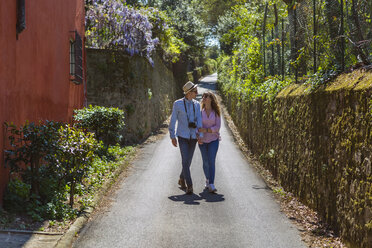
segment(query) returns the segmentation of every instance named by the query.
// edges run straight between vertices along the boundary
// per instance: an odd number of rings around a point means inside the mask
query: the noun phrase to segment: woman
[[[202,128],[199,128],[199,132],[204,133],[203,137],[198,140],[199,146],[201,153],[203,161],[203,169],[206,179],[206,187],[211,193],[215,193],[217,190],[214,185],[215,173],[215,165],[216,155],[218,150],[220,137],[219,132],[221,124],[221,120],[220,116],[221,112],[215,95],[210,92],[203,93],[201,105],[202,111]]]

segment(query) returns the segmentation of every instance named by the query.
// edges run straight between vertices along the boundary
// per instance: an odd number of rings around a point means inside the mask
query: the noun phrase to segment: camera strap
[[[186,105],[185,99],[183,99],[184,105],[185,110],[188,122],[190,122],[187,110]],[[194,122],[196,122],[195,109],[194,103],[192,101],[194,116]]]

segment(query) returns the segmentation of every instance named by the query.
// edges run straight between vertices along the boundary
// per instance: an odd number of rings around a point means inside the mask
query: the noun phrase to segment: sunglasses
[[[210,96],[206,95],[203,95],[202,98],[208,98]]]

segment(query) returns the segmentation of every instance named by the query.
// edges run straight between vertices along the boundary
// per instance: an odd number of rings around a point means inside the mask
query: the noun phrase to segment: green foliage
[[[87,108],[80,109],[74,111],[75,115],[73,117],[76,122],[76,127],[84,129],[95,133],[97,139],[102,141],[107,146],[121,141],[122,137],[119,132],[124,128],[124,111],[117,108],[110,108],[98,106],[93,106],[91,105]]]
[[[233,60],[232,59],[233,65],[233,70],[232,72],[233,80],[238,81],[242,80],[244,82],[244,86],[248,86],[251,84],[256,85],[260,84],[263,80],[263,72],[262,74],[263,69],[261,63],[261,52],[260,54],[261,47],[259,42],[257,38],[245,37],[247,38],[239,43],[238,48],[234,51]]]
[[[261,1],[250,1],[245,4],[243,0],[242,3],[236,5],[228,11],[219,17],[217,26],[216,27],[217,36],[219,40],[221,46],[221,50],[226,54],[231,55],[234,49],[240,42],[245,40],[247,35],[261,39],[262,35],[263,22],[264,16],[264,7],[265,3]],[[286,13],[285,5],[279,1],[276,1],[278,6],[278,18],[285,17]],[[269,30],[273,27],[272,23],[275,15],[269,15],[266,29]],[[273,6],[274,1],[269,4]]]
[[[8,209],[12,209],[12,210],[17,212],[23,210],[26,203],[29,199],[30,195],[31,185],[23,182],[21,180],[17,179],[13,179],[8,183],[6,191],[4,197],[4,208]]]
[[[54,159],[50,155],[55,153],[57,149],[57,137],[58,128],[63,124],[58,122],[46,121],[45,125],[41,123],[38,124],[25,122],[27,123],[18,129],[14,124],[5,123],[7,133],[9,133],[9,139],[11,147],[10,149],[5,150],[6,157],[5,162],[10,168],[12,173],[19,173],[27,183],[31,184],[31,192],[38,195],[40,187],[39,175],[41,167],[45,166]]]
[[[27,123],[19,128],[13,125],[5,124],[10,134],[9,139],[13,148],[6,151],[7,164],[11,166],[11,178],[4,196],[4,206],[8,211],[26,213],[36,221],[40,221],[44,219],[63,220],[75,218],[78,212],[91,204],[91,199],[90,195],[94,194],[95,190],[102,185],[104,179],[111,175],[115,169],[121,165],[127,154],[134,150],[130,147],[110,146],[105,148],[94,138],[94,134],[82,132],[84,131],[61,123],[48,122],[41,124]],[[40,159],[38,169],[31,168],[31,154]],[[74,198],[79,194],[79,210],[74,205]],[[37,181],[38,190],[33,193],[31,185]],[[99,157],[94,154],[99,154]]]
[[[203,16],[204,21],[211,27],[215,27],[217,25],[218,21],[218,17],[222,16],[228,11],[235,5],[242,1],[238,0],[231,0],[227,1],[223,0],[203,0],[202,3],[205,9],[205,12]]]
[[[142,8],[140,11],[148,17],[153,27],[152,30],[153,36],[159,38],[159,44],[163,53],[163,59],[170,62],[174,63],[178,61],[182,52],[187,51],[188,45],[184,43],[181,39],[176,36],[177,32],[174,28],[169,26],[171,22],[170,18],[167,15],[165,11],[161,11],[156,8]]]
[[[322,71],[324,70],[320,70],[314,74],[310,75],[309,79],[304,83],[311,85],[310,90],[314,91],[315,90],[319,88],[320,86],[324,85],[337,77],[340,73],[340,71],[338,70],[330,70]]]
[[[234,44],[239,40],[233,35],[233,31],[238,25],[238,23],[234,15],[234,12],[227,12],[227,13],[219,18],[217,29],[217,34],[219,38],[221,49],[224,53],[231,55],[232,53],[233,48]]]
[[[221,56],[218,60],[219,86],[223,94],[233,94],[238,95],[241,100],[251,101],[257,98],[263,98],[271,101],[281,90],[292,82],[290,78],[285,78],[285,80],[281,80],[276,77],[270,77],[264,78],[262,65],[261,62],[260,44],[257,38],[246,36],[246,39],[241,41],[238,45],[232,56]]]
[[[217,62],[213,59],[212,59],[209,58],[204,61],[202,69],[203,73],[201,74],[205,75],[210,74],[216,71],[217,69]]]
[[[50,209],[50,203],[60,201],[56,199],[60,184],[60,180],[57,176],[55,168],[56,160],[55,156],[60,148],[58,142],[59,139],[58,130],[65,124],[57,122],[46,121],[44,125],[40,122],[39,124],[27,123],[19,128],[12,124],[5,124],[8,132],[11,149],[6,150],[6,164],[10,166],[12,178],[9,183],[4,198],[4,206],[7,210],[15,212],[25,212],[35,220],[39,222],[43,218],[53,218],[50,213],[57,210]],[[20,176],[22,181],[16,177]]]
[[[69,126],[59,128],[59,150],[55,155],[57,163],[55,168],[57,176],[63,180],[66,184],[70,186],[70,206],[73,207],[75,190],[75,187],[78,182],[81,182],[86,175],[92,163],[95,156],[95,151],[99,150],[99,143],[95,139],[93,133],[84,133],[83,131]]]
[[[203,50],[205,46],[205,39],[208,33],[208,29],[205,22],[202,18],[204,11],[203,5],[199,1],[195,0],[165,0],[158,4],[161,10],[165,10],[172,21],[170,25],[172,27],[177,31],[176,36],[184,42],[188,46],[186,52],[189,56],[194,57],[200,56],[203,54]]]
[[[281,79],[277,76],[265,77],[263,63],[263,53],[262,40],[259,33],[262,32],[262,21],[264,17],[264,4],[260,1],[254,1],[244,2],[235,6],[218,19],[217,31],[221,45],[221,49],[224,51],[225,55],[221,55],[218,60],[219,86],[224,94],[233,94],[237,96],[239,100],[250,101],[256,98],[263,98],[269,101],[273,100],[280,90],[287,86],[293,81],[288,77]],[[285,17],[286,13],[286,9],[284,4],[277,1],[269,2],[269,6],[273,8],[272,4],[277,4],[278,18]],[[268,19],[266,29],[270,30],[273,26],[272,22],[274,17],[272,16]],[[280,44],[279,40],[273,40],[268,43],[268,47]]]
[[[282,188],[277,187],[273,189],[273,192],[276,194],[280,195],[281,197],[285,197],[287,195],[285,191],[284,192],[283,188]]]
[[[211,45],[213,44],[210,45],[206,47],[204,56],[207,58],[209,58],[215,60],[219,57],[219,53],[220,54],[218,45]]]

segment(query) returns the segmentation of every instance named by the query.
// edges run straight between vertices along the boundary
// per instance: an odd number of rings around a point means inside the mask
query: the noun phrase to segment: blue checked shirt
[[[202,121],[201,116],[200,105],[198,101],[194,100],[187,100],[186,98],[182,98],[175,101],[173,105],[173,109],[169,126],[170,138],[174,138],[177,136],[188,139],[197,139],[197,129],[202,127]],[[198,128],[189,128],[188,125],[189,122],[195,122],[197,127]],[[199,137],[203,137],[203,133],[199,133]],[[184,100],[186,105],[187,113],[186,113],[185,109]],[[195,108],[195,115],[194,113],[193,104]],[[175,127],[177,121],[177,131]]]

